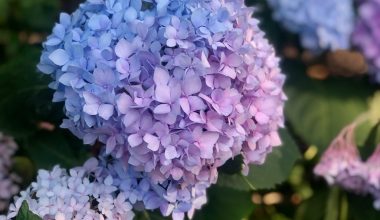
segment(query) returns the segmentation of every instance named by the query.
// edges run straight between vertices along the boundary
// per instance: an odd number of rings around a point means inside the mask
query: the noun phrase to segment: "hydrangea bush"
[[[361,1],[358,10],[358,17],[355,29],[353,36],[353,42],[355,46],[359,48],[367,59],[370,65],[370,72],[373,76],[376,82],[380,82],[380,44],[377,39],[380,37],[380,26],[379,22],[377,22],[380,16],[380,2],[375,0],[368,0],[364,1]]]
[[[350,48],[350,39],[354,26],[354,17],[353,0],[326,0],[322,1],[318,0],[269,0],[268,2],[271,8],[273,8],[273,15],[274,19],[282,23],[285,28],[292,32],[299,34],[302,46],[315,52],[319,52],[325,50],[329,50],[346,49]]]
[[[13,0],[0,2],[0,130],[12,136],[19,147],[13,161],[8,159],[12,153],[0,153],[0,202],[0,220],[83,219],[130,219],[147,220],[160,219],[227,220],[250,219],[333,219],[338,212],[341,220],[380,219],[379,154],[380,133],[378,129],[380,93],[363,72],[366,68],[363,55],[367,57],[372,76],[376,76],[377,62],[376,24],[377,0],[368,0],[355,3],[351,0],[331,1],[303,0],[247,0],[248,8],[242,0],[43,0],[33,1]],[[358,123],[358,115],[368,119],[368,123]],[[16,185],[23,191],[11,200],[12,195],[18,191]],[[2,171],[1,164],[7,164]]]

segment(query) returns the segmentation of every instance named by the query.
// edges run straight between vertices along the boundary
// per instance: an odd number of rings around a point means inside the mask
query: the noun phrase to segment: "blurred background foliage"
[[[209,203],[194,218],[198,220],[237,220],[241,219],[270,220],[352,220],[380,220],[380,213],[373,210],[371,198],[353,195],[336,188],[329,188],[324,181],[315,177],[312,172],[314,166],[323,152],[342,127],[351,122],[360,115],[368,111],[376,118],[380,96],[375,96],[378,87],[370,83],[366,73],[366,65],[360,54],[350,51],[342,51],[314,56],[300,47],[297,36],[286,32],[278,23],[274,22],[265,0],[250,0],[246,3],[257,8],[256,17],[261,20],[261,26],[282,59],[283,72],[288,76],[285,89],[289,99],[286,106],[287,128],[281,131],[284,145],[274,150],[263,166],[252,167],[249,175],[245,177],[240,174],[241,158],[236,158],[221,168],[218,184],[209,190]],[[36,71],[36,64],[40,56],[41,44],[51,30],[61,11],[72,12],[81,1],[73,0],[0,0],[0,130],[5,133],[14,136],[20,147],[16,157],[14,169],[24,177],[23,186],[27,186],[33,179],[38,168],[48,169],[57,163],[67,168],[82,164],[85,159],[94,154],[68,131],[58,128],[64,116],[62,104],[51,103],[52,91],[48,89],[49,79]],[[371,120],[358,128],[357,141],[364,156],[371,152],[379,140],[378,129]],[[155,213],[139,213],[136,219],[164,219]]]

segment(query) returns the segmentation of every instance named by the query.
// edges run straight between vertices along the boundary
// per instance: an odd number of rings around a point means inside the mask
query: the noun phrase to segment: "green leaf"
[[[241,155],[239,155],[229,160],[221,167],[220,167],[218,171],[223,173],[231,175],[235,174],[240,173],[242,169],[243,159]]]
[[[361,80],[357,79],[330,78],[330,79],[323,81],[314,80],[306,76],[306,69],[304,65],[299,62],[289,60],[284,62],[284,69],[288,76],[285,88],[289,99],[285,107],[286,116],[296,133],[308,144],[315,145],[320,149],[325,149],[333,139],[345,125],[349,124],[361,114],[367,110],[367,102],[375,90],[374,86],[370,85],[367,78]]]
[[[37,123],[50,115],[54,109],[51,103],[51,91],[49,91],[47,87],[48,81],[40,74],[35,72],[37,60],[40,52],[33,47],[28,47],[25,51],[16,58],[4,65],[0,66],[0,130],[15,137],[27,136],[33,134],[37,129]],[[50,95],[45,95],[47,91]]]
[[[379,130],[380,122],[379,122],[374,126],[372,127],[365,141],[363,146],[359,148],[360,152],[361,155],[363,160],[366,160],[374,151],[379,142],[379,136],[380,138]]]
[[[246,191],[253,190],[255,189],[251,184],[247,178],[248,177],[241,175],[243,174],[238,174],[230,175],[222,173],[219,173],[217,184],[219,186],[224,187],[228,187],[237,190],[242,191]]]
[[[55,165],[59,164],[63,167],[67,168],[71,168],[77,166],[82,165],[84,161],[90,157],[84,146],[81,141],[74,137],[66,131],[59,129],[52,132],[44,131],[38,132],[37,134],[26,139],[20,140],[20,142],[38,169],[49,169]]]
[[[252,186],[257,189],[270,189],[274,188],[278,184],[284,182],[288,177],[295,163],[300,157],[300,153],[296,144],[292,138],[289,134],[287,130],[284,129],[279,132],[283,142],[283,145],[274,149],[273,152],[268,155],[266,162],[262,165],[251,165],[249,174],[247,178]]]
[[[26,201],[24,201],[19,211],[17,217],[16,215],[16,220],[42,220],[41,218],[29,210],[29,207]]]
[[[215,219],[220,220],[240,220],[246,218],[251,214],[254,209],[254,205],[251,200],[251,194],[247,192],[238,191],[230,188],[222,187],[214,185],[208,191],[208,203],[199,211],[197,211],[194,220],[211,220]]]

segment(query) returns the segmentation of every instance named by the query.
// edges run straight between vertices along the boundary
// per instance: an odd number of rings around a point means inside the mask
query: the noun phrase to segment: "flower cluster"
[[[376,209],[380,209],[380,144],[376,150],[368,160],[364,162],[361,158],[354,140],[354,131],[357,124],[351,124],[343,129],[331,144],[322,157],[320,161],[315,168],[314,172],[316,175],[324,177],[327,182],[331,185],[338,185],[347,190],[360,194],[364,194],[371,193],[375,199],[374,205]]]
[[[364,55],[370,63],[370,72],[373,73],[374,79],[378,82],[380,82],[380,42],[378,42],[380,35],[380,25],[378,21],[380,17],[380,2],[376,0],[368,0],[364,1],[361,1],[358,12],[358,19],[353,35],[353,43],[362,51]]]
[[[367,177],[367,173],[365,169],[364,165],[361,160],[354,138],[354,132],[356,125],[352,124],[343,129],[339,135],[333,141],[329,147],[324,154],[320,161],[315,168],[314,172],[318,175],[324,177],[329,184],[335,184],[339,185],[348,190],[360,193],[365,193],[365,186]]]
[[[145,204],[143,208],[150,210],[160,208],[161,212],[166,216],[172,213],[173,219],[184,219],[184,213],[183,209],[188,210],[188,205],[193,208],[192,212],[199,207],[183,202],[175,203],[177,192],[183,201],[192,199],[192,201],[201,200],[196,203],[203,205],[206,201],[206,194],[205,187],[198,186],[194,187],[193,191],[187,191],[187,189],[179,189],[175,183],[167,182],[159,185],[155,183],[143,172],[137,172],[124,161],[120,160],[111,159],[107,157],[100,157],[99,160],[94,158],[89,159],[83,166],[71,169],[68,172],[56,165],[51,171],[43,170],[39,171],[36,182],[33,182],[29,188],[22,192],[15,198],[15,202],[10,206],[10,210],[6,219],[11,219],[16,216],[23,202],[27,202],[31,211],[35,213],[44,219],[55,219],[59,220],[72,219],[106,219],[110,220],[117,219],[133,219],[134,215],[132,211],[133,206],[137,209],[141,209],[141,204]]]
[[[43,73],[51,75],[54,80],[50,86],[56,90],[53,101],[64,101],[67,119],[61,124],[89,144],[99,141],[105,144],[106,154],[126,162],[137,172],[145,173],[151,182],[165,187],[157,191],[164,200],[163,204],[176,204],[162,213],[188,212],[204,203],[205,189],[217,179],[217,168],[236,155],[242,154],[245,162],[244,171],[248,172],[248,163],[262,164],[273,147],[282,144],[277,131],[283,124],[283,104],[286,98],[282,90],[284,78],[280,71],[274,50],[258,27],[258,21],[252,18],[252,9],[246,7],[243,0],[171,0],[129,0],[87,0],[73,15],[61,14],[60,21],[53,29],[53,33],[44,44],[44,50],[38,67]]]
[[[18,147],[17,146],[13,139],[0,133],[0,212],[6,211],[7,207],[8,209],[9,202],[13,196],[19,192],[19,186],[20,178],[16,174],[11,171],[12,165],[12,157],[15,153]]]
[[[322,50],[348,49],[350,45],[350,38],[354,25],[354,17],[353,0],[272,0],[268,0],[269,4],[273,10],[273,17],[284,25],[284,27],[293,32],[300,34],[301,42],[304,47],[313,51],[318,52]]]
[[[134,216],[132,209],[132,205],[128,202],[126,194],[113,185],[115,181],[107,169],[100,167],[96,159],[90,159],[81,167],[70,169],[69,172],[56,165],[51,171],[43,170],[39,170],[36,182],[33,182],[30,187],[20,193],[20,196],[15,198],[15,203],[11,205],[7,219],[11,219],[15,217],[24,201],[28,203],[30,210],[42,218],[48,220],[65,220],[69,219],[78,220],[88,220],[99,219],[119,220],[121,219],[132,220]]]

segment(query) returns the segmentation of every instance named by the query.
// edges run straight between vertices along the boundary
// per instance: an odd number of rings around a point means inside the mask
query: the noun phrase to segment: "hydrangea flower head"
[[[348,190],[360,193],[366,193],[366,183],[368,176],[367,169],[361,159],[356,145],[354,139],[354,131],[357,124],[351,124],[343,129],[339,135],[335,138],[324,154],[315,168],[314,172],[316,175],[324,177],[327,182],[331,185],[339,185]]]
[[[268,0],[269,4],[273,10],[274,18],[280,22],[290,31],[300,35],[302,46],[313,51],[318,52],[322,50],[348,49],[350,45],[350,38],[354,24],[354,17],[353,0],[272,0]]]
[[[13,162],[12,163],[12,158],[18,148],[17,144],[16,144],[12,138],[4,135],[0,132],[0,212],[6,211],[8,207],[9,202],[14,195],[19,192],[19,187],[18,185],[20,181],[20,177],[11,171],[12,166]]]
[[[13,219],[17,214],[23,202],[27,202],[31,211],[46,220],[87,219],[85,220],[105,219],[114,220],[119,219],[132,220],[134,216],[132,211],[132,206],[128,201],[128,195],[114,186],[114,179],[106,168],[99,166],[99,162],[94,158],[87,161],[84,166],[71,169],[68,172],[56,165],[51,171],[45,170],[39,170],[37,180],[30,185],[25,191],[21,192],[19,196],[15,198],[15,203],[11,205],[7,219]]]
[[[353,43],[362,51],[364,55],[370,63],[370,71],[373,75],[376,82],[380,82],[380,43],[378,40],[380,36],[380,25],[378,21],[380,18],[380,2],[376,0],[367,0],[365,1],[361,1],[358,12],[358,19],[353,35]]]
[[[103,155],[98,159],[92,158],[87,161],[83,166],[74,168],[67,171],[56,165],[51,171],[43,170],[39,170],[37,180],[30,185],[27,189],[15,197],[15,202],[11,205],[7,216],[0,216],[0,219],[12,219],[17,215],[21,206],[24,201],[28,203],[30,210],[44,219],[86,219],[90,220],[107,219],[111,220],[115,219],[133,219],[134,215],[132,206],[141,211],[141,208],[152,210],[159,208],[164,216],[172,215],[174,220],[184,219],[185,212],[188,212],[190,217],[193,215],[194,211],[206,202],[206,187],[198,183],[190,192],[186,189],[181,189],[177,183],[168,181],[162,184],[158,184],[154,183],[147,173],[135,171],[133,167],[129,165],[122,160],[111,159]],[[176,199],[177,193],[181,198],[180,200]]]
[[[258,21],[251,17],[253,9],[245,7],[243,0],[209,0],[154,0],[87,0],[73,15],[63,14],[45,43],[39,67],[42,72],[51,75],[54,80],[50,86],[56,90],[53,101],[64,101],[67,118],[61,126],[69,129],[88,144],[99,141],[105,144],[106,154],[124,161],[137,172],[144,172],[156,184],[169,184],[173,189],[170,195],[168,189],[162,192],[167,202],[184,205],[174,207],[186,212],[193,208],[193,202],[178,202],[196,200],[198,190],[203,205],[204,189],[217,180],[217,168],[236,155],[243,154],[246,171],[249,163],[261,164],[273,147],[281,144],[277,130],[283,123],[283,104],[286,98],[282,90],[284,78],[280,71],[273,47],[268,42],[257,25]],[[183,193],[179,189],[186,189]]]

